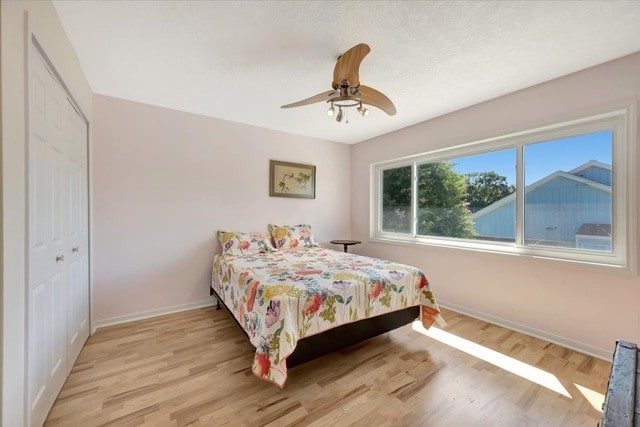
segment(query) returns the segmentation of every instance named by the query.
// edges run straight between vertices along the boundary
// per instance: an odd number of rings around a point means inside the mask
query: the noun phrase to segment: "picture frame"
[[[299,198],[306,198],[315,199],[315,189],[316,167],[312,165],[287,162],[274,160],[270,160],[269,197],[276,197]]]

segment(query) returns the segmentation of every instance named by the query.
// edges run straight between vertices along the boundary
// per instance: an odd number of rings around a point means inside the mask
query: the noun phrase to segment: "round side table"
[[[331,240],[330,243],[335,244],[342,244],[344,249],[344,252],[347,253],[348,251],[348,246],[360,244],[362,243],[361,241],[353,240]]]

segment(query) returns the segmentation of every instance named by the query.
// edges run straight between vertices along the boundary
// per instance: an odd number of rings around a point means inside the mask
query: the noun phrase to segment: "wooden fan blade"
[[[344,80],[348,80],[350,87],[356,87],[360,84],[359,79],[359,67],[363,59],[370,51],[369,46],[361,43],[346,51],[338,60],[334,69],[333,88],[337,89]]]
[[[291,104],[282,105],[281,108],[292,108],[306,105],[325,101],[329,101],[330,99],[336,95],[336,92],[332,90],[333,91],[324,92],[302,100]]]
[[[396,109],[393,103],[387,96],[375,89],[364,85],[360,85],[358,90],[360,91],[361,95],[361,99],[364,104],[371,105],[380,109],[389,115],[396,115]]]

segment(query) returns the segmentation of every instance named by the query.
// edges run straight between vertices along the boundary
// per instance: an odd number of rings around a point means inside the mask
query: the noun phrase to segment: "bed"
[[[257,253],[215,255],[211,292],[228,310],[243,330],[256,350],[252,370],[257,377],[283,387],[287,378],[287,368],[353,343],[379,334],[411,322],[419,316],[424,327],[428,328],[435,322],[444,323],[425,275],[417,268],[388,261],[341,252],[316,246]]]

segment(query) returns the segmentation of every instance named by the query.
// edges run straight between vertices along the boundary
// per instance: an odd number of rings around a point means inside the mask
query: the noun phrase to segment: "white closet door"
[[[65,214],[69,199],[66,177],[68,166],[65,132],[66,122],[66,99],[63,91],[48,71],[38,54],[31,58],[30,140],[29,153],[29,355],[29,393],[33,425],[42,422],[67,376],[66,319],[66,297],[68,273],[65,263],[65,236],[68,226]]]
[[[70,104],[64,90],[50,72],[41,56],[34,47],[30,55],[29,109],[28,226],[28,377],[27,381],[31,425],[42,425],[89,333],[88,296],[87,198],[86,125]]]
[[[67,215],[69,226],[67,238],[69,251],[69,278],[67,319],[68,361],[68,372],[72,367],[89,335],[88,255],[88,234],[87,168],[87,129],[86,124],[70,103],[67,103],[68,139],[69,158],[68,171],[69,203]]]

